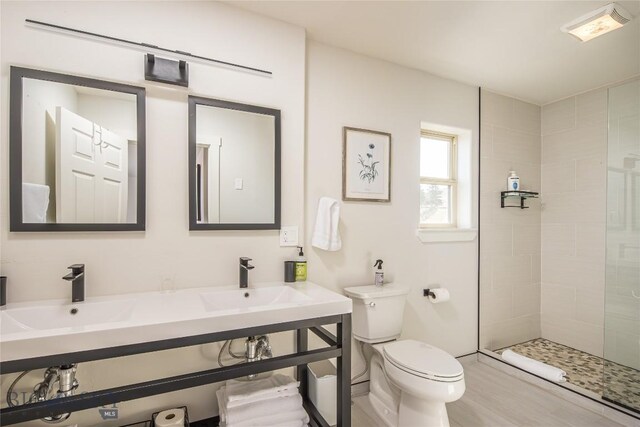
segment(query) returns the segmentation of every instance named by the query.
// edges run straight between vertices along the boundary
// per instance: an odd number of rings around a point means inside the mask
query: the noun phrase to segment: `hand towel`
[[[259,420],[271,415],[277,415],[286,416],[293,412],[302,408],[302,397],[298,394],[294,396],[270,399],[260,402],[244,405],[234,408],[226,408],[225,419],[228,425],[240,423],[244,421],[254,420]],[[286,417],[287,420],[292,418]]]
[[[225,402],[227,405],[232,402],[240,401],[266,395],[272,395],[283,392],[287,390],[297,390],[299,386],[299,382],[283,374],[275,374],[267,378],[258,380],[250,381],[228,380],[225,387],[227,400]]]
[[[328,251],[337,251],[341,249],[341,240],[339,232],[339,220],[340,206],[337,200],[327,197],[321,197],[319,201],[314,232],[312,238],[312,246]]]
[[[45,223],[46,219],[49,202],[50,189],[49,186],[29,183],[23,183],[22,188],[22,205],[23,217],[22,219],[24,223]]]
[[[556,382],[565,382],[566,372],[560,369],[536,360],[527,357],[514,352],[511,350],[505,350],[502,354],[502,359],[529,372],[549,380]]]

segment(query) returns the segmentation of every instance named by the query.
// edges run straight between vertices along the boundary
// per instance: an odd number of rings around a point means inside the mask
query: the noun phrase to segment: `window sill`
[[[477,233],[477,229],[425,229],[421,228],[416,231],[416,235],[422,243],[460,242],[466,242],[475,240]]]

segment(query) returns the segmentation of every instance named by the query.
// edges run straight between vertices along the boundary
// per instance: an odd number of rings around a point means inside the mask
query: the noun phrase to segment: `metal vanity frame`
[[[351,427],[351,312],[312,319],[307,319],[156,341],[10,361],[0,363],[0,375],[23,371],[113,358],[191,346],[251,336],[290,331],[296,331],[296,349],[294,353],[254,362],[248,362],[122,386],[79,394],[68,397],[0,409],[0,421],[4,426],[64,413],[84,410],[194,387],[215,383],[252,374],[257,374],[289,367],[296,367],[296,377],[300,382],[300,392],[312,426],[328,427],[329,425],[309,399],[307,375],[309,363],[333,358],[337,358],[337,426],[342,427]],[[320,349],[308,350],[308,334],[309,330],[328,345]],[[333,335],[322,326],[336,323],[337,334]]]

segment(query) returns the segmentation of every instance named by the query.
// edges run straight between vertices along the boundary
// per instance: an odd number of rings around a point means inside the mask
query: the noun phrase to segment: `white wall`
[[[31,79],[24,79],[23,84],[23,151],[28,154],[23,158],[23,178],[24,182],[47,185],[55,191],[55,131],[56,107],[61,106],[71,111],[76,111],[78,103],[77,94],[73,86]]]
[[[309,279],[338,291],[347,286],[369,284],[373,282],[373,263],[378,258],[384,259],[386,281],[411,287],[404,318],[404,337],[424,340],[455,355],[476,351],[477,329],[477,241],[456,243],[423,244],[416,238],[419,210],[419,154],[421,121],[470,130],[473,136],[473,201],[477,200],[477,169],[478,89],[431,75],[310,41],[307,45],[307,113],[306,194],[307,242],[309,246],[316,215],[318,199],[325,195],[341,201],[342,163],[342,126],[351,126],[392,133],[391,203],[341,202],[340,230],[344,246],[339,252],[327,252],[308,246],[307,250]],[[435,284],[448,288],[451,293],[451,303],[432,305],[422,295],[422,289]],[[354,373],[362,367],[361,360],[354,350]],[[477,202],[474,202],[473,219],[477,218]]]
[[[481,314],[480,325],[481,348],[494,350],[540,337],[540,201],[531,199],[526,201],[528,209],[500,208],[500,192],[507,190],[507,177],[510,170],[515,170],[520,178],[521,189],[540,192],[540,107],[535,105],[483,90],[481,114],[482,126],[481,157],[481,232],[480,293]],[[519,205],[520,199],[508,199],[505,205]]]
[[[282,110],[283,224],[303,225],[305,33],[302,29],[245,12],[223,4],[204,2],[47,2],[1,2],[1,100],[2,112],[1,157],[2,175],[0,189],[2,195],[0,223],[1,273],[9,277],[9,302],[71,297],[69,285],[60,279],[72,263],[85,263],[87,267],[87,296],[158,290],[164,287],[220,286],[237,284],[237,257],[251,256],[256,267],[251,274],[251,281],[282,280],[282,261],[290,256],[290,250],[280,249],[277,231],[217,232],[189,232],[188,227],[188,119],[187,96],[193,94],[259,105],[268,105]],[[147,225],[145,233],[8,233],[8,86],[10,65],[18,65],[143,86],[147,88],[147,195]],[[183,89],[144,81],[143,52],[26,27],[25,17],[146,42],[274,71],[271,78],[194,62],[190,62],[190,89]],[[203,357],[198,348],[82,365],[80,381],[84,390],[213,367],[217,362]],[[212,387],[200,388],[121,404],[118,425],[140,420],[140,416],[175,403],[188,403],[193,420],[210,416],[217,411]],[[101,422],[96,409],[72,416],[71,421],[86,425]],[[41,372],[26,377],[21,390],[29,389]],[[280,340],[273,347],[279,353],[285,350],[289,340]],[[2,383],[5,388],[13,376],[3,376]]]
[[[541,323],[542,337],[599,356],[603,355],[603,336],[605,281],[606,191],[607,180],[606,169],[607,141],[607,89],[599,89],[543,106],[542,111],[542,176],[541,200],[543,204],[541,219],[542,226],[541,243]]]

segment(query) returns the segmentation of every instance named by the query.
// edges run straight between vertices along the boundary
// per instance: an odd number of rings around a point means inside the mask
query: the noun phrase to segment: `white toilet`
[[[456,401],[464,394],[465,388],[463,367],[455,358],[442,350],[419,341],[411,340],[398,340],[402,330],[403,314],[408,289],[389,284],[381,287],[371,285],[345,288],[344,293],[353,299],[353,335],[356,340],[370,344],[373,350],[373,354],[370,364],[370,391],[368,398],[378,417],[389,427],[434,427],[449,426],[445,403]]]

